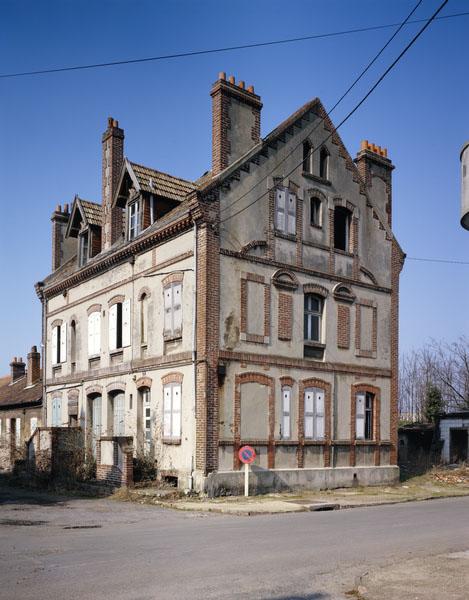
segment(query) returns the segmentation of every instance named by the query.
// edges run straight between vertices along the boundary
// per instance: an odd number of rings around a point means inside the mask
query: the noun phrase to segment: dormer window
[[[140,205],[139,201],[135,201],[128,205],[128,236],[129,240],[133,239],[140,234]]]
[[[89,255],[89,231],[85,231],[79,234],[79,266],[81,267],[85,265],[88,261]]]
[[[313,148],[311,143],[308,139],[303,144],[303,170],[304,172],[312,174],[313,170]]]
[[[320,178],[327,180],[329,179],[329,153],[326,147],[322,147],[320,153],[320,163],[319,174]]]
[[[157,220],[156,199],[156,198],[152,193],[149,198],[150,212],[150,224],[152,224]]]

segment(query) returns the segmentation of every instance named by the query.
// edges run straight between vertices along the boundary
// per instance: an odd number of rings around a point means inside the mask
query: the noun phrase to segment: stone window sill
[[[334,248],[334,252],[337,254],[345,256],[352,258],[354,257],[353,253],[346,251],[340,249]]]
[[[281,231],[276,230],[275,232],[275,236],[280,238],[283,239],[295,242],[297,241],[297,238],[295,234],[291,234],[285,233]]]
[[[109,353],[111,357],[116,356],[123,355],[123,346],[122,348],[118,348],[110,351]]]
[[[326,344],[315,341],[309,340],[304,340],[304,345],[307,346],[316,348],[320,349],[324,349],[326,348]]]
[[[163,438],[163,443],[169,445],[181,445],[181,438]]]
[[[318,176],[308,172],[307,171],[303,171],[302,175],[306,178],[321,184],[323,185],[330,186],[332,185],[331,181]]]

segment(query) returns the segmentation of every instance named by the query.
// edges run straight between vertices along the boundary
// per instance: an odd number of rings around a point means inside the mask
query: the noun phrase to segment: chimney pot
[[[243,81],[239,81],[238,86],[242,89],[246,88],[245,87],[245,82]]]
[[[232,75],[230,75],[229,80],[230,83],[234,85],[235,83],[235,77]]]
[[[112,118],[114,117],[108,117],[108,128],[112,128],[114,119]]]
[[[15,357],[10,364],[11,372],[11,382],[13,382],[25,375],[25,365],[23,362],[21,357],[19,358]]]
[[[65,203],[63,208],[63,212],[66,214],[68,214],[69,210],[69,206],[68,203]]]
[[[219,79],[222,80],[226,80],[226,73],[224,72],[219,72]]]
[[[247,89],[248,92],[253,93],[254,93],[254,86],[252,85],[250,85]]]

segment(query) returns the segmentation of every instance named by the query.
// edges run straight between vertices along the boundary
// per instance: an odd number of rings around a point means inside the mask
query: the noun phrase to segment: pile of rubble
[[[440,468],[436,468],[432,473],[432,478],[438,482],[443,483],[449,485],[469,485],[469,465],[459,465],[455,467]]]

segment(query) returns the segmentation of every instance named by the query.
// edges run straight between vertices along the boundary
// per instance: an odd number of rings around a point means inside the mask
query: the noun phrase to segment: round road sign
[[[254,449],[250,446],[246,445],[246,446],[241,447],[238,453],[239,458],[242,463],[246,464],[250,464],[254,461],[256,457],[256,453]]]

